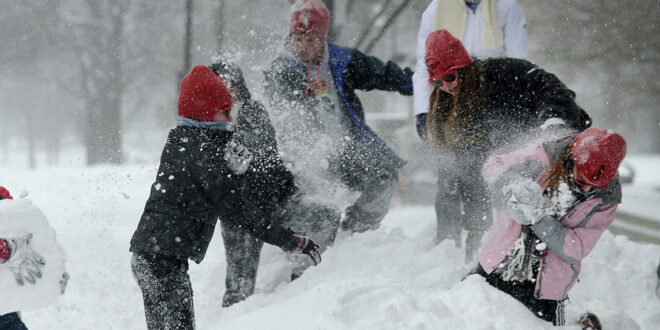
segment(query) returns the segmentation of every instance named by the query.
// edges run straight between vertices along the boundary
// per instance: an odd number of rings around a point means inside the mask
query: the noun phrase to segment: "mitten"
[[[541,219],[544,213],[543,209],[544,199],[542,189],[537,183],[530,179],[524,179],[522,180],[513,182],[504,186],[503,191],[504,195],[508,197],[508,206],[512,219],[522,225],[533,225]]]
[[[321,256],[319,251],[320,247],[316,244],[309,238],[305,236],[298,235],[294,235],[295,239],[292,245],[289,249],[289,252],[296,254],[302,254],[308,257],[308,258],[316,267],[321,261]]]
[[[7,267],[14,275],[16,282],[20,285],[24,285],[25,280],[26,281],[31,284],[35,284],[36,280],[42,277],[42,272],[41,270],[45,264],[45,261],[42,256],[35,252],[30,245],[30,241],[32,238],[32,234],[27,234],[20,237],[5,239],[9,247],[9,257],[6,262],[0,265]]]
[[[221,60],[214,62],[210,67],[215,73],[220,75],[223,78],[229,81],[231,88],[230,88],[233,92],[234,99],[242,103],[247,102],[250,98],[250,94],[245,81],[241,70],[236,64],[228,62]]]
[[[252,155],[247,148],[240,144],[235,143],[234,141],[230,141],[225,147],[225,151],[224,158],[227,163],[227,165],[231,171],[238,175],[241,175],[245,173],[249,167]]]

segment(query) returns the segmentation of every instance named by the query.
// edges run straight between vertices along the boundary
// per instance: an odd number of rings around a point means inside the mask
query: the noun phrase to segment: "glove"
[[[227,165],[231,171],[238,175],[241,175],[245,173],[249,167],[252,155],[247,148],[240,144],[235,143],[234,141],[230,141],[225,147],[225,151],[224,158],[227,163]]]
[[[228,62],[220,60],[209,66],[215,73],[220,75],[223,78],[229,81],[230,85],[230,88],[233,92],[234,99],[242,103],[248,101],[251,97],[245,81],[241,70],[236,64]]]
[[[541,219],[544,213],[543,208],[544,200],[543,193],[540,186],[535,182],[530,179],[525,179],[508,184],[503,187],[503,194],[508,197],[508,207],[513,220],[522,225],[533,225]]]
[[[41,270],[45,264],[45,261],[42,256],[35,252],[30,245],[30,241],[32,238],[32,234],[27,234],[21,237],[6,239],[5,241],[9,244],[10,255],[6,262],[1,265],[8,267],[10,271],[14,274],[17,284],[24,285],[25,281],[31,284],[35,284],[36,280],[42,277],[42,273]]]
[[[426,141],[426,123],[428,114],[426,113],[421,113],[416,115],[416,126],[417,132],[420,137],[422,141]]]
[[[292,245],[289,249],[289,252],[296,254],[304,254],[312,262],[314,266],[318,265],[321,261],[321,256],[319,251],[320,247],[309,238],[305,236],[298,235],[294,235],[295,239]]]

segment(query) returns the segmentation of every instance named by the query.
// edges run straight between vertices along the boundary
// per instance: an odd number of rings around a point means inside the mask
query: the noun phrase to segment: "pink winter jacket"
[[[558,217],[547,215],[529,228],[548,246],[548,253],[540,261],[535,290],[535,297],[540,299],[559,300],[566,298],[568,292],[574,284],[580,271],[581,260],[589,254],[605,229],[613,222],[615,211],[621,199],[620,185],[617,176],[606,189],[598,189],[578,197],[566,212],[564,216]],[[561,158],[566,147],[574,136],[569,136],[544,143],[536,144],[514,152],[489,158],[482,171],[485,180],[490,184],[494,192],[511,179],[518,178],[522,175],[535,179],[545,190],[545,181],[550,164]],[[522,226],[512,219],[506,207],[500,207],[496,212],[496,221],[479,253],[478,260],[485,271],[490,274],[512,250],[515,242],[519,239]]]

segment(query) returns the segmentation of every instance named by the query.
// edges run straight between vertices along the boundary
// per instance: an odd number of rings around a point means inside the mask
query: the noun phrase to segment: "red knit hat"
[[[439,81],[448,73],[453,70],[465,67],[473,63],[472,59],[460,41],[460,40],[451,35],[447,30],[442,29],[434,31],[427,36],[426,43],[426,53],[425,60],[429,76],[429,82],[432,84],[434,80]]]
[[[316,35],[321,37],[326,38],[328,32],[330,20],[330,13],[328,9],[321,0],[298,0],[291,6],[290,28],[290,32],[302,31],[303,32],[311,32]]]
[[[618,168],[626,152],[626,143],[623,137],[615,132],[593,128],[589,128],[575,137],[572,147],[572,156],[575,162],[576,171],[578,175],[578,179],[586,179],[587,183],[596,186],[605,186],[616,176]]]
[[[221,79],[207,66],[197,65],[182,80],[180,87],[178,102],[178,114],[183,117],[196,118],[202,121],[212,121],[213,117],[217,111],[225,109],[231,108],[233,102],[229,91]]]
[[[4,263],[7,259],[9,259],[11,252],[8,243],[4,240],[0,238],[0,263]],[[13,199],[8,190],[0,185],[0,200],[5,199]]]
[[[3,199],[13,199],[9,192],[5,187],[1,186],[0,187],[0,200]]]

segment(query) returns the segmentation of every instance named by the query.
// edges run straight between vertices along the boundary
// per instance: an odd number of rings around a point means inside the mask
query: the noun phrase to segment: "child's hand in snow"
[[[320,247],[309,238],[305,236],[298,235],[294,235],[295,239],[292,245],[288,250],[292,253],[305,255],[314,266],[318,265],[321,262]]]

